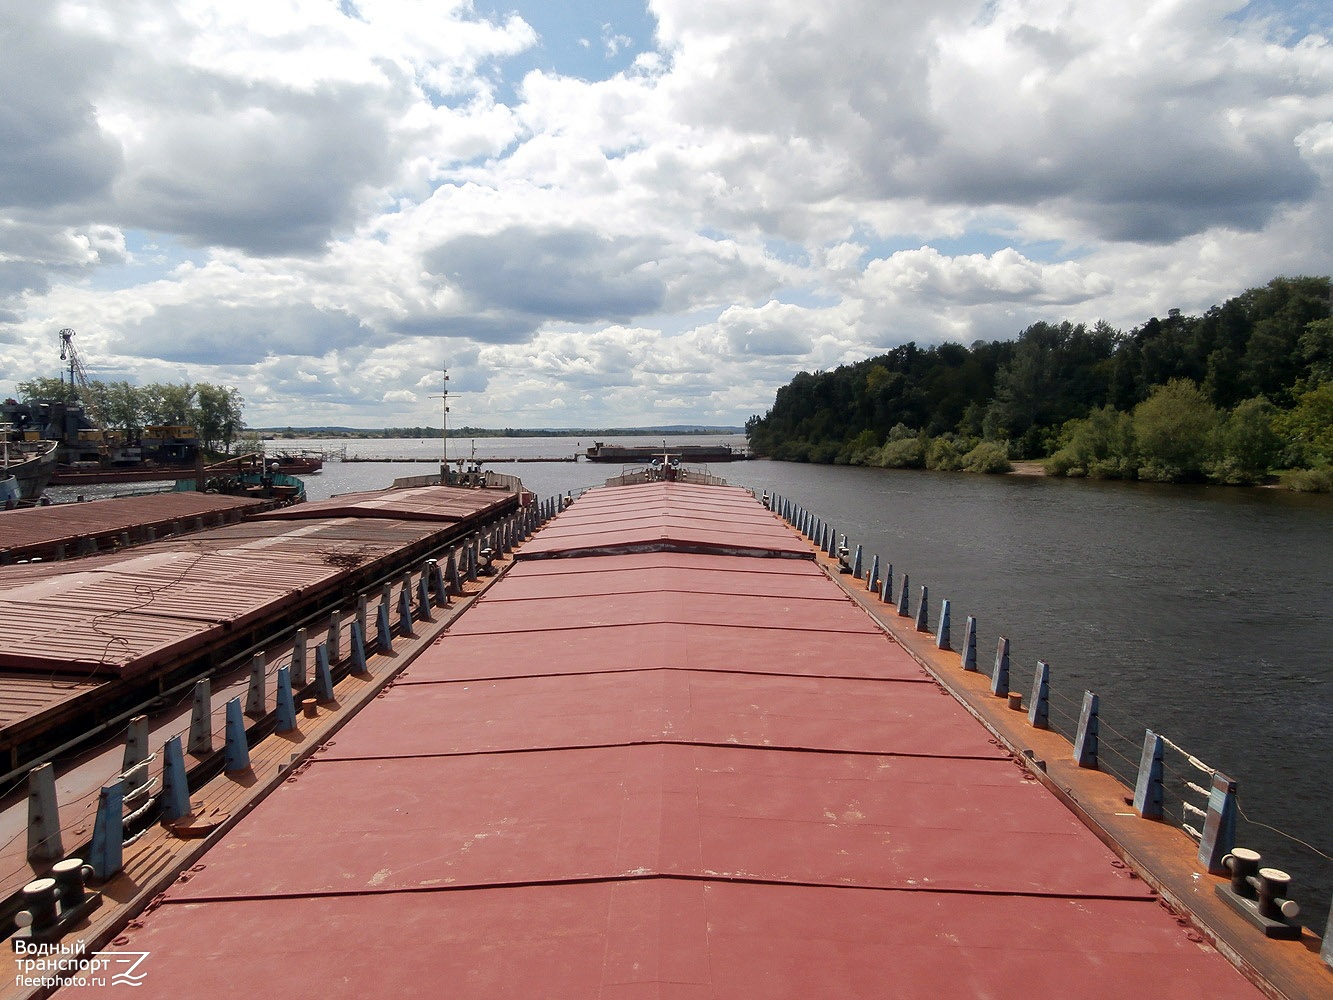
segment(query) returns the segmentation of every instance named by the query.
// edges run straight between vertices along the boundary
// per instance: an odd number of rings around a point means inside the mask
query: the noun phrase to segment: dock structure
[[[141,957],[136,996],[431,997],[655,998],[1116,997],[1149,995],[1220,998],[1262,996],[1063,806],[826,572],[812,547],[741,489],[661,483],[589,491],[515,551],[502,576],[327,744],[234,825],[107,950]]]

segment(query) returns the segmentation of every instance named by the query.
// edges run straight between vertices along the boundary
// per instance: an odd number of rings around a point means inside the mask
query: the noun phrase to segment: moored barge
[[[596,442],[584,452],[586,459],[591,462],[629,464],[639,464],[665,461],[676,463],[706,464],[744,460],[750,457],[744,449],[734,449],[728,444],[704,445],[700,444],[649,446],[608,444]]]
[[[255,807],[216,836],[208,852],[108,949],[141,957],[139,996],[256,992],[265,995],[834,998],[974,996],[1262,996],[1195,927],[1069,810],[1002,737],[946,693],[928,660],[904,647],[841,586],[814,549],[740,489],[656,483],[588,492],[517,550],[498,581],[392,677],[392,684]]]

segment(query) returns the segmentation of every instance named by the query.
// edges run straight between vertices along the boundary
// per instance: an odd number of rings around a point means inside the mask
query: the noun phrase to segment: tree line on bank
[[[122,433],[128,441],[139,441],[145,426],[186,425],[194,427],[204,450],[226,454],[244,431],[243,400],[237,388],[206,383],[156,384],[137,386],[124,381],[89,380],[92,399],[84,399],[76,387],[61,379],[40,378],[17,384],[22,401],[31,406],[41,403],[83,403],[86,415],[100,417],[103,430]]]
[[[1333,328],[1329,277],[1279,277],[1193,317],[1174,309],[1125,333],[1105,324],[1035,323],[1012,341],[976,342],[969,348],[950,342],[922,349],[912,342],[873,358],[825,372],[802,372],[777,392],[773,408],[745,425],[752,452],[785,461],[1008,472],[1011,460],[1042,460],[1048,474],[1181,482],[1258,483],[1285,469],[1284,481],[1299,489],[1333,487]]]

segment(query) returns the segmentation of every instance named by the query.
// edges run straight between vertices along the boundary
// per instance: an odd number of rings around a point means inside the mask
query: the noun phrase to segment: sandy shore
[[[1046,476],[1042,461],[1011,461],[1012,468],[1009,474],[1013,475],[1034,476]]]

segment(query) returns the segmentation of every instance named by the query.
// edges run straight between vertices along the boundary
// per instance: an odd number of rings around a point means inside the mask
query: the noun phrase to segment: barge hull
[[[421,996],[587,998],[798,998],[1123,996],[1256,997],[1261,993],[1161,905],[1148,888],[851,600],[826,578],[826,595],[765,594],[766,577],[819,570],[813,560],[680,550],[700,520],[760,537],[779,522],[745,494],[661,484],[589,493],[517,552],[514,566],[313,758],[243,818],[115,944],[116,950],[150,955],[138,995]],[[607,518],[638,522],[618,553],[604,535]],[[709,639],[732,629],[747,639],[722,658],[705,648]],[[600,571],[614,565],[613,585],[637,599],[609,609]],[[568,582],[566,597],[542,592]]]

